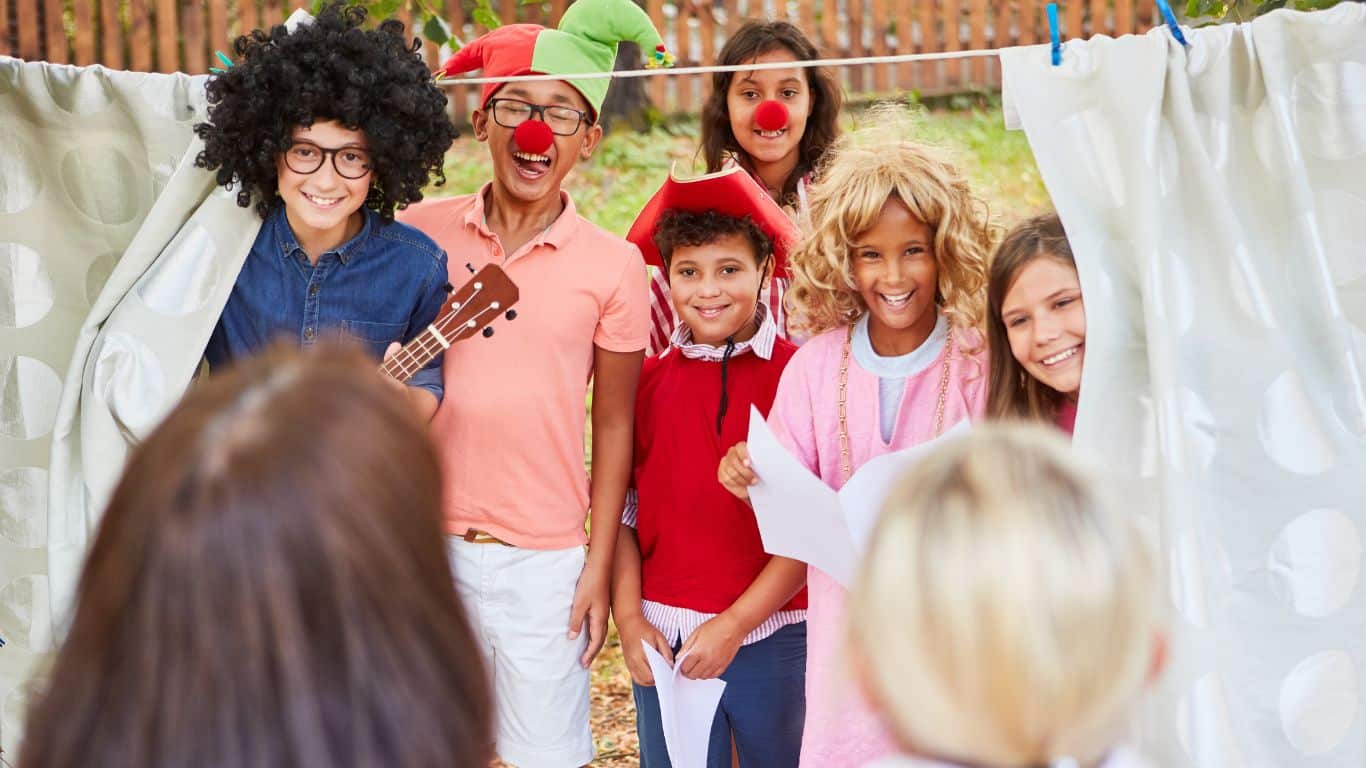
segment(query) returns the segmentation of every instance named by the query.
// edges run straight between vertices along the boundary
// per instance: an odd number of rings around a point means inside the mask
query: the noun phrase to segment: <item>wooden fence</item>
[[[646,8],[681,65],[712,63],[725,40],[747,18],[786,18],[807,32],[829,58],[978,49],[1031,44],[1049,39],[1043,0],[688,0],[645,0]],[[0,55],[82,65],[99,63],[112,68],[146,71],[203,73],[214,64],[213,50],[228,50],[232,37],[255,27],[279,23],[296,7],[306,6],[308,0],[0,0]],[[839,74],[848,93],[858,95],[915,90],[926,96],[1000,85],[1000,72],[994,58],[839,67]],[[1144,32],[1157,22],[1155,0],[1066,0],[1060,4],[1063,38]],[[706,91],[704,75],[649,79],[652,103],[666,112],[697,110]],[[501,19],[553,24],[563,12],[569,0],[549,0],[543,3],[492,0]],[[440,8],[459,37],[467,40],[485,30],[471,21],[471,0],[429,0],[428,5]],[[451,89],[457,117],[467,113],[476,88],[456,86]],[[435,44],[425,43],[424,53],[434,69],[441,55]]]

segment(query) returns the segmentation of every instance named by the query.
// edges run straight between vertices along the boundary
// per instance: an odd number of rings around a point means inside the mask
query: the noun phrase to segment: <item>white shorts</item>
[[[575,589],[585,563],[584,547],[547,551],[468,542],[448,536],[448,546],[458,592],[468,614],[491,675],[495,701],[496,747],[500,759],[519,768],[575,768],[589,764],[595,755],[589,721],[590,673],[579,664],[589,639],[586,630],[576,640],[568,640],[569,617]]]

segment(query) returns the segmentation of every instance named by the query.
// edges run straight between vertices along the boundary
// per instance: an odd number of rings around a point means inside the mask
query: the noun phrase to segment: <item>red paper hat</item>
[[[748,172],[737,166],[690,179],[678,179],[671,170],[670,177],[647,203],[630,228],[627,239],[639,248],[647,264],[664,269],[664,264],[653,237],[660,218],[670,210],[697,212],[712,211],[737,218],[749,216],[772,242],[774,257],[774,277],[787,277],[787,251],[796,245],[800,235],[796,226],[783,210]]]

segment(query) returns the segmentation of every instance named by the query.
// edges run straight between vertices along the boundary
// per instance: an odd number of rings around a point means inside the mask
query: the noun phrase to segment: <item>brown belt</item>
[[[490,534],[470,527],[461,538],[466,542],[476,544],[498,544],[511,547],[513,545]]]

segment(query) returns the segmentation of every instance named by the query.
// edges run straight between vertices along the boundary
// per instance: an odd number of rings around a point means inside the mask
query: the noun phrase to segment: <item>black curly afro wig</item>
[[[265,219],[278,199],[276,157],[289,147],[295,126],[333,120],[366,134],[375,167],[366,206],[378,212],[384,221],[392,221],[395,210],[422,199],[422,190],[431,178],[444,184],[443,156],[457,134],[446,113],[446,98],[418,53],[420,43],[405,36],[404,24],[390,18],[373,29],[361,28],[367,15],[362,7],[331,3],[309,24],[299,25],[292,34],[282,25],[241,36],[233,43],[234,65],[207,82],[208,121],[194,126],[205,146],[195,165],[215,172],[218,185],[237,187],[237,204],[249,208],[254,197],[256,211]]]

